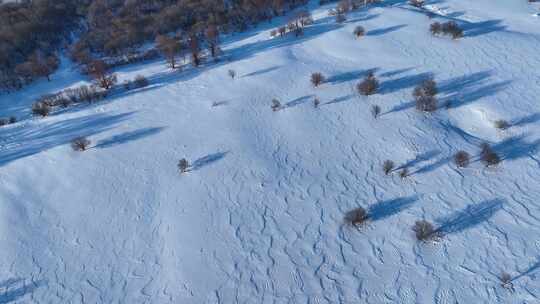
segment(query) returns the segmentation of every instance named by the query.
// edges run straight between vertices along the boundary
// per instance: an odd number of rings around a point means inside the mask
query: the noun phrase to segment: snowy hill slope
[[[315,24],[307,28],[303,37],[270,38],[269,32],[284,20],[227,38],[224,48],[228,61],[172,73],[162,61],[132,66],[116,71],[122,80],[142,73],[152,81],[149,87],[121,94],[89,106],[73,108],[40,120],[31,118],[28,109],[34,97],[86,81],[66,63],[51,83],[38,83],[21,92],[0,97],[2,116],[15,115],[25,119],[0,129],[0,194],[3,249],[0,253],[1,288],[0,303],[538,303],[540,296],[540,156],[539,19],[532,17],[535,8],[524,3],[509,7],[507,1],[446,0],[427,6],[439,16],[432,19],[401,1],[395,0],[350,14],[342,26],[326,14],[331,6],[313,7]],[[449,106],[429,115],[416,112],[411,94],[414,87],[432,73],[439,84],[441,103]],[[410,227],[419,219],[430,220],[446,234],[439,243],[418,244]],[[429,23],[454,19],[465,25],[465,37],[457,41],[429,35]],[[371,70],[382,81],[378,95],[358,97],[353,86]],[[343,223],[347,212],[359,206],[368,209],[373,220],[359,231]],[[486,169],[478,160],[481,142],[490,142],[504,161],[494,169]],[[381,165],[387,159],[408,167],[412,175],[402,180],[397,173],[385,177]],[[71,151],[69,141],[82,134],[93,141],[92,148],[82,153]],[[457,169],[451,159],[458,149],[475,155],[469,168]],[[175,164],[184,156],[192,162],[194,170],[180,176]],[[311,72],[322,72],[328,79],[320,88],[313,88],[309,82]],[[498,278],[503,270],[512,275],[514,292],[502,288]],[[510,120],[512,128],[501,132],[492,126],[496,119]],[[360,41],[351,34],[358,24],[368,32]],[[377,103],[383,114],[375,120],[368,109]],[[276,97],[285,107],[272,113],[270,103]],[[238,71],[235,81],[226,76],[229,69]],[[322,101],[318,109],[311,104],[315,95]]]

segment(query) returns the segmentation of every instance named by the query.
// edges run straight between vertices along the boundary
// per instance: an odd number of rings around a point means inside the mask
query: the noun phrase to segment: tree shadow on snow
[[[144,138],[158,133],[165,129],[164,127],[156,127],[152,128],[144,128],[137,130],[123,133],[123,134],[113,136],[113,137],[100,141],[95,147],[98,148],[107,148],[122,144]]]
[[[381,220],[396,214],[408,208],[415,202],[418,200],[418,196],[408,196],[410,197],[405,197],[388,200],[376,203],[369,207],[368,213],[369,217],[372,221],[376,221]]]
[[[446,234],[458,233],[478,225],[490,219],[495,213],[501,209],[503,205],[503,201],[499,199],[495,199],[482,202],[482,203],[470,205],[464,209],[456,212],[445,218],[443,218],[437,221],[440,225],[437,231]]]
[[[491,33],[494,32],[506,30],[506,26],[501,24],[503,20],[498,19],[489,20],[478,22],[467,22],[460,24],[464,32],[464,37],[474,37]]]
[[[396,31],[402,28],[407,26],[406,24],[402,24],[400,25],[392,26],[384,28],[377,29],[368,31],[366,35],[369,36],[379,36]]]
[[[25,280],[18,278],[14,279],[10,279],[0,282],[0,290],[3,290],[0,293],[0,304],[9,303],[21,300],[24,296],[32,294],[35,290],[42,286],[46,284],[45,280],[34,281],[27,283]]]
[[[413,167],[423,162],[431,160],[434,157],[442,153],[438,150],[431,150],[417,155],[414,159],[409,161],[402,165],[396,168],[395,170],[400,170],[400,169]]]
[[[512,81],[501,81],[493,83],[489,82],[492,72],[490,71],[482,71],[473,74],[456,77],[446,80],[438,81],[438,90],[439,108],[445,105],[449,109],[456,108],[470,104],[482,98],[491,96],[505,89]],[[423,73],[415,76],[405,76],[398,79],[383,83],[381,89],[382,93],[394,92],[401,89],[412,88],[419,84],[431,74],[427,73]],[[391,108],[385,114],[406,110],[415,106],[415,100],[409,100]]]
[[[97,114],[69,119],[51,123],[45,121],[32,125],[27,126],[21,125],[16,125],[12,128],[3,128],[0,132],[0,137],[4,138],[3,148],[0,152],[0,167],[15,160],[30,156],[69,142],[77,137],[84,136],[90,136],[111,129],[118,124],[128,119],[134,112],[130,112],[115,115]]]
[[[271,72],[279,69],[282,66],[271,66],[273,67],[266,68],[256,71],[243,75],[242,78],[247,77],[255,76]]]
[[[346,72],[330,76],[325,82],[334,85],[339,84],[351,81],[358,81],[362,79],[364,77],[370,72],[371,72],[375,73],[378,69],[379,68],[374,68],[372,69],[362,70],[358,70]]]
[[[523,117],[519,119],[512,121],[511,124],[513,126],[522,126],[535,123],[539,121],[540,121],[540,113],[535,113]]]
[[[227,151],[225,152],[219,152],[207,155],[194,161],[192,165],[191,170],[195,171],[212,164],[224,158],[229,152]]]
[[[350,95],[347,95],[335,98],[330,101],[323,104],[321,104],[325,106],[328,105],[335,104],[343,102],[349,100],[354,97],[356,96],[352,94],[348,94]]]
[[[532,265],[526,270],[520,273],[511,279],[511,281],[514,281],[520,279],[520,278],[525,276],[529,276],[535,272],[539,269],[540,269],[540,257],[538,257],[536,262]]]
[[[514,160],[519,159],[525,157],[530,157],[537,152],[540,145],[540,139],[537,139],[531,142],[527,142],[525,139],[528,135],[520,135],[508,138],[492,146],[492,148],[499,156],[503,160]]]
[[[433,73],[419,73],[421,74],[403,76],[399,78],[385,81],[382,83],[379,92],[382,94],[387,94],[395,92],[401,90],[405,89],[412,88],[418,85],[423,81],[432,77]]]
[[[287,108],[294,107],[302,104],[307,102],[315,96],[313,95],[307,95],[300,97],[286,103],[285,106]]]

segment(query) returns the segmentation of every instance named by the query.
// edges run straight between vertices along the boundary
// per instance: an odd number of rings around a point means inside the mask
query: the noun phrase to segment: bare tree
[[[180,159],[177,165],[180,172],[180,173],[184,173],[187,172],[190,166],[189,162],[185,158],[181,158],[183,159]]]
[[[372,95],[376,93],[379,87],[379,82],[376,77],[375,77],[373,72],[370,71],[366,77],[365,76],[364,80],[357,84],[357,90],[360,94],[365,96]]]
[[[484,142],[481,146],[480,160],[481,160],[483,164],[487,167],[492,166],[499,164],[501,160],[497,153],[493,150],[489,144],[485,143]]]
[[[176,61],[177,63],[176,57],[179,53],[181,49],[181,43],[174,38],[164,35],[158,35],[156,38],[156,46],[158,49],[166,59],[171,68],[174,69],[176,68]]]
[[[322,84],[325,80],[325,78],[323,74],[319,72],[317,72],[311,74],[311,82],[314,87],[317,87]]]
[[[380,106],[376,105],[372,105],[371,107],[371,111],[372,115],[375,119],[380,115],[381,111],[381,110]]]
[[[505,130],[511,127],[510,123],[508,121],[504,120],[500,119],[502,120],[496,120],[494,123],[495,128],[502,130]]]
[[[97,82],[99,86],[107,90],[111,88],[117,81],[116,75],[112,74],[108,74],[108,66],[104,61],[100,60],[95,60],[89,64],[88,69],[90,74]]]
[[[43,102],[37,102],[32,105],[32,112],[34,115],[43,117],[48,116],[51,110],[49,105],[47,103]]]
[[[399,175],[402,179],[408,177],[410,175],[409,171],[407,167],[403,167],[400,172]]]
[[[499,279],[503,288],[513,291],[514,287],[513,288],[512,278],[510,274],[506,272],[503,271],[500,276]]]
[[[362,207],[358,207],[348,212],[345,216],[345,221],[350,224],[358,228],[359,227],[363,225],[369,218],[368,212]]]
[[[427,241],[436,237],[436,232],[434,226],[429,222],[425,220],[418,220],[420,221],[416,221],[414,227],[413,225],[413,230],[415,233],[417,240],[422,241]]]
[[[315,97],[313,101],[313,104],[315,108],[318,108],[320,104],[320,99],[317,97]]]
[[[189,45],[191,53],[192,63],[195,67],[199,66],[201,64],[200,45],[197,36],[194,34],[192,34],[189,39]]]
[[[385,160],[383,163],[383,170],[385,174],[386,175],[387,175],[393,170],[395,166],[393,161],[389,160]]]
[[[219,46],[219,31],[216,25],[214,24],[210,24],[207,28],[205,32],[206,41],[207,41],[211,56],[214,58],[217,57],[220,51]]]
[[[272,103],[271,107],[274,112],[280,110],[282,106],[279,100],[274,98],[273,100],[272,98]]]
[[[463,168],[468,166],[470,162],[470,154],[465,151],[459,151],[455,154],[454,159],[454,161],[457,166]]]
[[[353,34],[358,38],[363,37],[365,34],[365,30],[362,26],[358,26],[354,28]]]
[[[74,151],[85,151],[91,143],[91,141],[84,137],[77,137],[79,138],[75,138],[71,143],[71,146]]]

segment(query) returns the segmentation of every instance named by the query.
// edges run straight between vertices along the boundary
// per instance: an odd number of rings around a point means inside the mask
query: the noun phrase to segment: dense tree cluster
[[[308,0],[105,0],[34,0],[0,4],[0,90],[15,90],[40,77],[48,78],[59,65],[58,51],[62,48],[69,46],[70,56],[76,61],[84,65],[102,57],[107,64],[111,64],[106,58],[133,57],[136,50],[146,42],[157,41],[160,45],[159,52],[168,58],[170,65],[176,67],[176,57],[183,51],[189,52],[193,65],[200,65],[202,58],[202,53],[207,51],[210,56],[216,57],[220,54],[219,41],[219,34],[244,30],[259,22],[271,19],[301,5],[305,4]],[[142,56],[147,57],[154,53]]]
[[[37,78],[43,77],[48,78],[58,66],[59,62],[56,52],[66,41],[69,33],[77,29],[79,16],[83,13],[86,0],[35,0],[31,1],[10,2],[0,5],[0,90],[16,90]]]

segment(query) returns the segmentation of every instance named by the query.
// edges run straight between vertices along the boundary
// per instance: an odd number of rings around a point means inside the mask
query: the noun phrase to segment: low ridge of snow
[[[540,299],[540,154],[540,93],[539,20],[530,16],[539,8],[524,1],[484,0],[448,0],[430,4],[426,9],[436,15],[432,19],[403,1],[392,0],[350,14],[342,26],[326,13],[333,6],[311,6],[315,20],[302,37],[270,38],[269,32],[285,22],[281,19],[224,39],[224,60],[173,73],[162,60],[117,69],[120,81],[145,74],[151,86],[114,95],[99,103],[68,109],[43,119],[32,118],[28,109],[35,97],[87,82],[66,59],[50,83],[42,81],[16,93],[0,96],[0,115],[20,117],[20,122],[0,128],[0,236],[4,245],[0,255],[0,303],[537,303]],[[416,112],[412,100],[412,88],[432,74],[439,85],[439,101],[444,107],[430,116]],[[410,227],[419,219],[429,220],[445,234],[438,243],[418,243]],[[429,35],[430,22],[456,20],[465,26],[464,38],[456,40]],[[353,86],[371,70],[382,83],[376,96],[359,97]],[[360,230],[344,224],[344,214],[359,206],[368,209],[373,220]],[[487,170],[478,160],[479,144],[488,141],[503,160],[499,166]],[[381,165],[386,158],[409,168],[410,176],[402,180],[396,173],[385,177]],[[467,150],[474,158],[469,168],[457,169],[451,159],[457,150]],[[81,135],[92,140],[92,147],[83,153],[72,151],[68,142]],[[321,71],[328,79],[320,88],[311,87],[309,75]],[[175,165],[184,156],[194,165],[190,172],[180,175]],[[504,270],[512,276],[513,292],[502,287],[499,277]],[[513,124],[507,131],[495,130],[493,122],[502,118]],[[366,28],[366,36],[356,40],[352,33],[357,24]],[[383,114],[376,120],[371,117],[370,105],[380,105]],[[274,97],[285,106],[275,113],[269,108]],[[239,74],[233,81],[226,74],[230,68]],[[319,109],[312,106],[315,95],[322,101]]]

